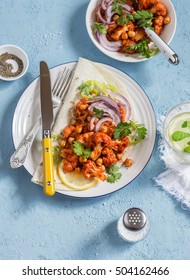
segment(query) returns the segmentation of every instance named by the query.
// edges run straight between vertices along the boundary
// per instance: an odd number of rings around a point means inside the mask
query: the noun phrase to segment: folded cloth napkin
[[[160,138],[159,146],[160,152],[160,158],[164,161],[166,169],[166,170],[155,178],[154,179],[157,185],[160,185],[167,192],[173,196],[184,205],[189,208],[190,208],[190,163],[185,162],[184,160],[179,158],[173,150],[169,147],[164,138],[163,133],[163,123],[164,117],[162,116],[158,118],[158,124],[157,128],[159,132],[161,137]]]

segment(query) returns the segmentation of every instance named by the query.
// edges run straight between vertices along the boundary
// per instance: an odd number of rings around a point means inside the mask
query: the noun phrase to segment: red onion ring
[[[122,103],[123,106],[123,103],[126,109],[126,121],[129,121],[129,119],[131,115],[131,107],[129,102],[127,98],[120,94],[115,92],[110,91],[109,94],[111,98],[115,98],[116,99]]]
[[[130,5],[126,4],[120,4],[124,10],[129,11],[127,12],[131,12],[131,8],[132,9]]]
[[[90,121],[90,130],[92,131],[95,127],[94,120],[95,122],[96,117],[93,116]]]
[[[112,11],[112,7],[113,6],[109,5],[106,10],[105,13],[105,17],[106,15],[107,22],[111,22],[112,15],[113,16],[115,13],[115,11]],[[115,22],[113,21],[112,21],[113,24]]]
[[[115,21],[111,22],[106,19],[106,21],[101,14],[100,7],[98,7],[96,14],[98,15],[99,19],[103,24],[107,24],[110,25],[114,23],[114,22]]]
[[[103,101],[108,107],[114,109],[114,110],[120,117],[120,112],[117,102],[112,99],[111,98],[104,95],[100,95],[102,96],[98,96],[93,98],[89,100],[88,99],[88,103],[97,102]]]
[[[96,32],[96,35],[98,40],[101,45],[101,46],[110,51],[114,52],[118,51],[121,45],[121,41],[114,42],[110,41],[108,41],[105,34],[101,34],[98,32]]]
[[[116,112],[113,108],[107,107],[109,106],[105,103],[101,101],[97,102],[95,102],[91,104],[88,108],[88,110],[93,111],[93,108],[98,108],[96,109],[103,110],[105,112],[104,116],[110,116],[113,120],[114,123],[117,124],[121,121],[120,115],[120,111],[119,114],[117,113]]]
[[[95,127],[95,131],[98,132],[99,131],[101,126],[104,122],[109,121],[113,122],[113,119],[110,117],[105,117],[101,118],[96,124]]]

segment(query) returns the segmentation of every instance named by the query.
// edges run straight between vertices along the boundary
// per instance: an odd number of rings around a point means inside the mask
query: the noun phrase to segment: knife
[[[46,62],[42,61],[40,63],[40,92],[41,106],[42,128],[42,134],[43,156],[43,163],[44,185],[44,193],[49,196],[50,196],[54,195],[55,191],[54,172],[53,160],[52,145],[51,132],[51,128],[53,121],[53,107],[51,91],[51,83],[49,70],[47,65]]]

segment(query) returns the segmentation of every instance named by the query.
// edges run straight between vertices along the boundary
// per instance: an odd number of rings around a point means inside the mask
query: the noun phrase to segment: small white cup
[[[29,64],[29,60],[27,55],[24,50],[19,47],[15,45],[3,45],[1,46],[0,47],[0,55],[7,53],[12,54],[16,56],[20,59],[22,60],[23,64],[23,68],[22,72],[18,75],[13,77],[5,77],[0,75],[0,79],[2,80],[9,81],[13,81],[18,79],[22,77],[26,72],[28,68]]]

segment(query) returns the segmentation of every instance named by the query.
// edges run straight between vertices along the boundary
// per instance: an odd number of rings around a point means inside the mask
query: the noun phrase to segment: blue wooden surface
[[[190,2],[186,0],[179,1],[173,0],[178,20],[176,34],[170,46],[180,55],[180,64],[176,66],[171,65],[161,54],[149,61],[136,64],[130,64],[119,62],[105,56],[97,50],[88,37],[85,26],[85,12],[89,1],[75,0],[71,1],[53,0],[0,0],[0,44],[15,44],[23,48],[29,56],[30,64],[27,74],[19,80],[14,82],[8,82],[0,81],[0,224],[0,259],[143,259],[190,259],[190,213],[182,208],[179,202],[166,193],[159,187],[154,185],[153,178],[164,170],[164,164],[159,158],[158,142],[160,138],[158,134],[155,150],[150,161],[138,178],[125,188],[117,192],[102,198],[92,199],[73,199],[57,194],[51,198],[45,197],[40,187],[31,183],[31,177],[23,167],[13,171],[9,165],[9,159],[14,150],[11,133],[12,119],[16,105],[24,90],[39,73],[39,60],[46,60],[51,68],[62,63],[76,60],[81,57],[111,65],[127,73],[143,87],[153,104],[157,116],[164,113],[175,104],[189,99],[190,93],[190,80],[189,76],[190,62]],[[151,226],[149,234],[146,239],[133,245],[128,244],[119,238],[116,228],[116,223],[118,219],[126,209],[133,206],[140,207],[148,214]]]

